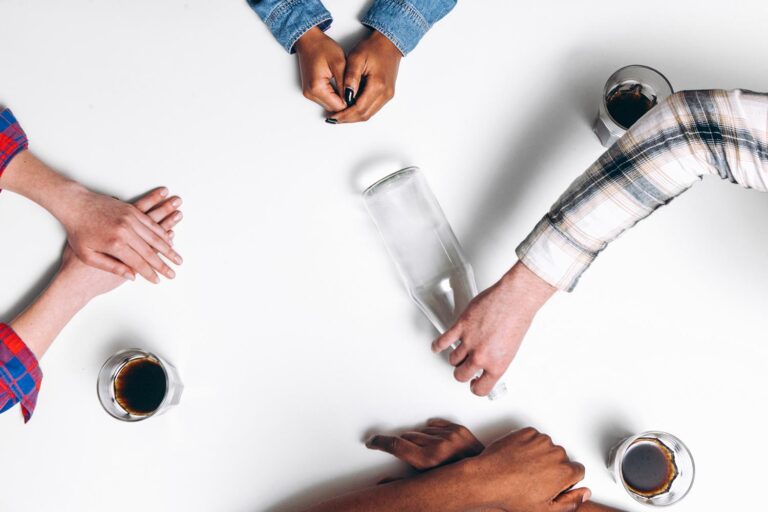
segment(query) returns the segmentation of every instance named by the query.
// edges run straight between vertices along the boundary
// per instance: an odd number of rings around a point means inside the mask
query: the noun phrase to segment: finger
[[[500,377],[492,374],[485,370],[482,375],[476,379],[473,380],[470,386],[471,391],[478,396],[487,396],[493,389]]]
[[[402,434],[401,433],[400,437],[417,445],[418,446],[423,447],[431,445],[437,442],[443,440],[439,437],[434,436],[423,432],[406,432]]]
[[[449,363],[453,366],[457,366],[463,362],[468,355],[469,349],[465,344],[461,343],[449,354]]]
[[[136,235],[141,238],[145,245],[147,245],[152,248],[152,253],[158,252],[178,265],[182,264],[183,261],[181,257],[168,243],[156,236],[153,232],[149,230],[143,225],[139,223],[134,223],[133,228]],[[163,232],[166,238],[168,238],[167,231],[158,224],[156,224]],[[141,245],[133,247],[138,250]],[[139,254],[145,254],[144,249]]]
[[[141,275],[148,281],[156,284],[159,283],[159,278],[148,262],[143,258],[129,245],[124,245],[116,252],[115,256],[120,259],[123,263],[127,265],[135,272]]]
[[[373,89],[367,85],[362,94],[358,96],[354,105],[340,112],[337,112],[333,117],[337,124],[346,124],[360,122],[364,122],[368,120],[379,111],[388,100],[388,98],[384,97],[382,91]]]
[[[129,239],[129,246],[137,253],[156,271],[160,273],[169,279],[175,278],[175,273],[141,237],[136,234]]]
[[[158,223],[173,213],[182,205],[182,200],[179,196],[174,196],[160,203],[155,205],[150,209],[143,212],[147,214],[153,222]]]
[[[454,427],[458,425],[447,420],[440,418],[432,418],[427,421],[427,426],[434,427]]]
[[[360,85],[365,68],[365,58],[353,54],[348,57],[345,68],[343,82],[344,89],[351,89],[353,97],[357,97],[360,89]]]
[[[352,105],[354,100],[354,95],[351,90],[349,94],[348,94],[344,87],[345,61],[340,61],[330,65],[332,71],[336,87],[337,94],[344,99],[345,108]]]
[[[183,213],[180,211],[176,211],[161,221],[160,222],[161,227],[169,231],[169,232],[169,236],[172,240],[174,235],[172,235],[173,231],[170,230],[178,224],[183,218]]]
[[[337,93],[331,83],[331,74],[327,76],[318,76],[310,80],[309,89],[304,92],[305,97],[321,105],[326,111],[333,112],[337,112],[343,110],[346,106],[342,98]],[[330,72],[327,69],[325,73]]]
[[[460,382],[468,382],[473,379],[475,375],[483,369],[473,361],[472,357],[468,357],[464,362],[455,369],[454,373],[454,377]]]
[[[108,255],[91,251],[78,256],[82,258],[83,262],[91,266],[116,275],[128,280],[135,281],[135,275],[132,269],[118,260]]]
[[[149,192],[132,204],[142,212],[146,212],[151,209],[162,201],[167,197],[169,192],[166,187],[159,187]]]
[[[366,444],[367,448],[386,452],[411,465],[416,466],[420,464],[422,451],[420,447],[409,441],[398,437],[382,435],[374,435]]]
[[[147,215],[142,212],[135,207],[133,212],[135,218],[159,237],[169,243],[166,232],[155,222]]]
[[[591,491],[587,488],[579,488],[559,495],[553,502],[554,505],[553,510],[557,512],[576,512],[582,504],[588,501],[591,496]]]
[[[443,351],[459,340],[460,340],[463,334],[462,330],[457,322],[453,327],[449,329],[432,343],[432,351],[438,353]],[[465,344],[462,342],[461,347]]]
[[[173,230],[169,230],[168,233],[169,236],[172,240],[175,236],[175,232]]]
[[[405,479],[402,477],[386,477],[378,481],[376,485],[382,485]]]

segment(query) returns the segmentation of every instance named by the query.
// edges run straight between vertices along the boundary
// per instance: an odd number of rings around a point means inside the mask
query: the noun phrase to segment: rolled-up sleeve
[[[21,409],[25,422],[29,421],[34,411],[42,380],[42,372],[39,366],[37,359],[22,340],[9,325],[0,322],[0,413],[7,411],[18,403]]]
[[[324,31],[328,29],[332,22],[332,17],[330,13],[324,6],[320,0],[248,0],[248,4],[261,18],[283,48],[290,53],[294,53],[294,45],[299,38],[312,28],[316,26]]]
[[[768,95],[740,90],[714,91],[687,91],[676,93],[649,112],[577,179],[570,186],[517,249],[518,258],[537,275],[552,285],[566,291],[572,291],[583,273],[606,246],[638,222],[688,189],[708,174],[745,187],[763,191],[768,190]]]
[[[10,109],[0,107],[0,177],[12,159],[20,152],[28,148],[28,140],[24,131],[14,116]]]
[[[414,49],[423,36],[431,29],[434,24],[450,12],[456,6],[457,0],[374,0],[373,4],[361,21],[365,25],[380,32],[394,44],[404,56]]]

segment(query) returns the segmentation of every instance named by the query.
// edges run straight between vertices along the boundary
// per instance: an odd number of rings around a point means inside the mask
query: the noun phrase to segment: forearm
[[[365,25],[383,34],[405,55],[412,51],[421,39],[432,26],[446,15],[455,7],[457,0],[411,0],[407,2],[402,0],[374,0],[373,4],[361,21]]]
[[[46,290],[26,309],[9,324],[38,359],[42,357],[60,332],[74,316],[89,302],[90,298],[79,287],[75,278],[65,271],[61,271],[55,277]]]
[[[332,17],[320,0],[301,0],[297,1],[283,0],[247,0],[250,6],[264,22],[275,38],[288,53],[293,53],[295,44],[299,38],[309,30],[316,26],[324,31],[331,25]]]
[[[768,96],[738,91],[693,91],[675,94],[638,121],[629,131],[580,177],[573,183],[517,249],[519,259],[544,280],[561,289],[569,291],[574,288],[580,276],[607,245],[638,222],[688,189],[705,175],[714,175],[746,187],[765,191],[768,183],[768,137],[765,120],[768,116]]]
[[[309,508],[304,512],[356,512],[364,510],[374,510],[378,512],[401,512],[411,510],[417,510],[421,512],[465,512],[471,510],[482,510],[481,504],[474,502],[466,485],[465,465],[460,462],[423,473],[411,478],[396,481],[368,488],[339,497]]]
[[[5,189],[23,196],[40,205],[62,222],[65,218],[68,205],[76,200],[79,195],[88,193],[87,189],[78,183],[59,174],[36,157],[30,151],[26,150],[18,154],[9,164],[0,178],[0,189]]]

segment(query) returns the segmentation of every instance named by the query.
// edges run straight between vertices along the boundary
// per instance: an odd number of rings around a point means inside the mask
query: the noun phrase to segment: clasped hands
[[[394,95],[398,69],[402,54],[392,42],[379,32],[374,30],[347,55],[337,43],[318,28],[314,27],[304,34],[294,45],[298,55],[303,93],[306,98],[322,106],[327,112],[326,122],[333,124],[352,123],[366,121],[379,111]]]

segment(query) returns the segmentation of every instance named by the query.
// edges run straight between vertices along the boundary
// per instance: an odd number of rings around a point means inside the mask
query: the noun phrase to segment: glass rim
[[[610,83],[614,78],[617,74],[630,68],[640,68],[648,70],[658,75],[668,86],[670,90],[674,92],[674,89],[671,83],[663,73],[656,69],[650,66],[641,64],[630,64],[622,67],[613,72],[607,80],[605,86],[604,85],[603,101],[605,101],[605,95],[609,92],[608,87]]]
[[[616,452],[614,459],[614,469],[615,476],[627,493],[636,501],[643,504],[648,505],[664,507],[675,504],[687,496],[693,486],[695,479],[695,462],[690,450],[686,444],[676,436],[668,432],[656,430],[642,432],[631,436],[622,441]],[[648,502],[657,496],[650,498],[638,495],[630,488],[624,478],[621,468],[621,462],[628,451],[635,443],[643,438],[655,440],[662,443],[672,452],[674,457],[683,456],[687,458],[690,462],[690,479],[685,490],[680,493],[674,500],[668,503],[650,503]],[[680,449],[676,450],[663,441],[663,438],[668,438],[679,444]],[[671,492],[671,489],[667,493]]]
[[[630,68],[641,68],[652,72],[659,76],[666,84],[669,88],[670,94],[674,94],[674,89],[671,83],[663,73],[650,66],[639,64],[633,64],[624,66],[614,71],[606,81],[603,92],[601,103],[609,120],[618,128],[625,132],[630,128],[625,127],[613,118],[607,106],[607,98],[609,91],[618,84],[615,85],[609,89],[610,84],[615,80],[616,75]]]
[[[136,348],[126,348],[114,353],[105,361],[100,370],[97,379],[97,393],[101,406],[108,414],[114,418],[124,421],[132,422],[144,420],[153,416],[164,407],[171,398],[170,387],[171,383],[170,379],[169,372],[163,359],[158,355],[144,349]],[[117,401],[115,393],[115,382],[118,375],[123,368],[131,361],[145,358],[152,359],[160,366],[164,373],[166,390],[163,399],[156,409],[147,414],[139,415],[130,412],[124,409]],[[109,378],[109,399],[111,403],[117,404],[120,410],[124,412],[123,416],[116,416],[107,406],[102,398],[102,394],[100,389],[101,377],[113,359],[117,357],[130,352],[138,353],[134,357],[130,357],[121,362],[117,367],[110,371]]]
[[[417,166],[407,166],[389,174],[383,177],[376,181],[365,189],[364,189],[362,193],[363,197],[369,196],[374,193],[376,189],[392,180],[400,177],[406,174],[414,172],[421,169]]]

